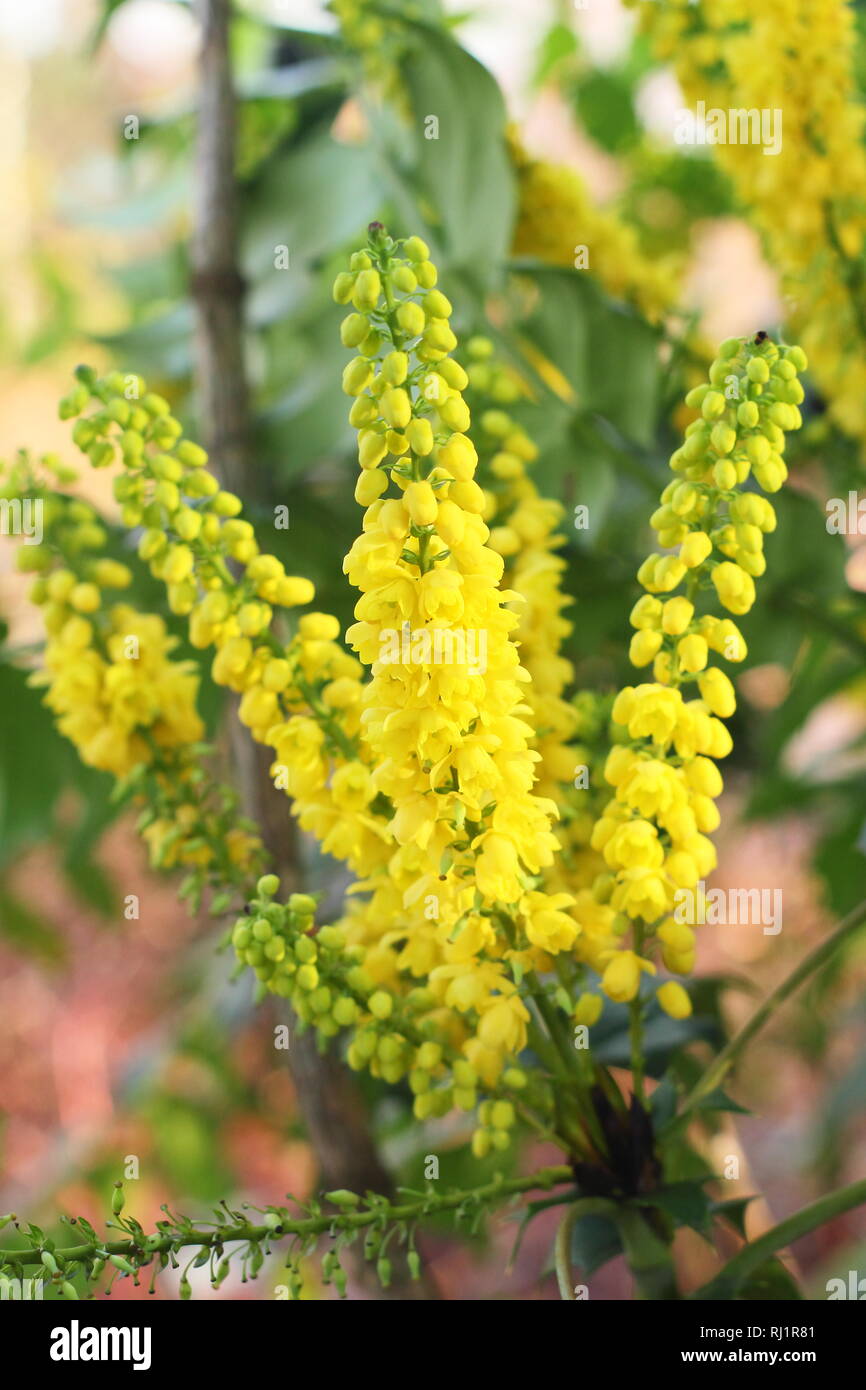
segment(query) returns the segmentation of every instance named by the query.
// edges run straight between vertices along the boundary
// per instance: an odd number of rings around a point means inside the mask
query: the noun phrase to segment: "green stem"
[[[822,1198],[789,1217],[747,1245],[743,1246],[711,1281],[689,1295],[692,1300],[728,1300],[734,1297],[739,1287],[770,1257],[826,1222],[856,1207],[866,1204],[866,1180],[860,1180]]]
[[[866,900],[849,913],[830,936],[816,946],[781,984],[772,992],[744,1026],[728,1043],[718,1055],[687,1097],[681,1115],[691,1111],[699,1101],[719,1087],[747,1045],[769,1020],[777,1009],[812,975],[820,969],[835,954],[836,950],[866,922]]]
[[[564,1214],[557,1230],[554,1248],[554,1259],[557,1280],[561,1301],[577,1301],[574,1291],[571,1261],[571,1241],[573,1229],[577,1220],[590,1215],[607,1215],[613,1212],[615,1206],[610,1200],[603,1198],[586,1198],[573,1203]]]
[[[646,1109],[646,1100],[644,1090],[643,1020],[643,1006],[639,988],[638,993],[629,1005],[629,1029],[631,1068],[634,1094],[641,1106]],[[634,925],[634,950],[639,957],[642,953],[644,938],[644,929],[637,921]]]
[[[630,1050],[633,1090],[635,1096],[641,1105],[646,1109],[646,1099],[644,1089],[643,1028],[643,1008],[639,993],[629,1006],[629,1028]]]
[[[310,1217],[295,1218],[284,1208],[271,1209],[282,1219],[276,1233],[271,1226],[247,1222],[204,1228],[189,1224],[178,1233],[106,1242],[92,1241],[52,1251],[59,1265],[90,1260],[100,1252],[134,1258],[144,1253],[148,1256],[192,1246],[203,1247],[223,1246],[232,1242],[256,1242],[294,1236],[304,1239],[320,1235],[332,1230],[351,1231],[382,1223],[418,1220],[430,1214],[451,1211],[468,1202],[492,1206],[502,1199],[539,1188],[546,1189],[575,1180],[572,1171],[566,1164],[541,1169],[534,1174],[508,1179],[498,1178],[480,1188],[441,1194],[431,1192],[420,1195],[412,1202],[378,1204],[367,1210],[346,1212],[342,1210]],[[41,1263],[41,1246],[22,1249],[0,1249],[0,1269]]]

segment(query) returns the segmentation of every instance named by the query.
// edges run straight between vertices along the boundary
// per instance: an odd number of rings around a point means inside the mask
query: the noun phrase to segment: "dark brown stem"
[[[202,28],[197,154],[191,251],[192,291],[196,309],[196,373],[199,426],[214,469],[223,484],[250,503],[262,490],[252,462],[249,399],[244,351],[243,282],[237,266],[237,190],[234,171],[236,115],[229,48],[230,0],[198,0],[197,9]],[[370,1189],[390,1196],[392,1186],[371,1138],[362,1104],[346,1067],[331,1055],[320,1056],[312,1033],[301,1035],[293,1025],[288,1059],[302,1115],[318,1161],[322,1186],[363,1192]],[[296,832],[284,794],[276,789],[268,771],[273,755],[253,743],[237,719],[232,717],[232,754],[246,813],[255,820],[286,888],[300,887]],[[422,1284],[398,1283],[383,1291],[361,1259],[354,1273],[370,1298],[433,1298],[436,1294]]]

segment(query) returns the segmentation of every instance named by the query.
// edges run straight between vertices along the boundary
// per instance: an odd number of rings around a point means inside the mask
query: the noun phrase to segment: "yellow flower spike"
[[[687,427],[685,443],[670,459],[674,480],[665,490],[656,520],[665,536],[670,512],[688,517],[691,530],[682,540],[678,557],[652,555],[639,567],[638,580],[648,592],[633,607],[630,655],[637,665],[653,663],[654,682],[623,689],[613,702],[612,721],[627,731],[632,747],[615,746],[605,765],[605,777],[614,792],[592,834],[592,844],[615,875],[612,891],[603,875],[605,899],[615,911],[642,922],[639,938],[643,955],[659,949],[668,969],[685,974],[694,964],[694,939],[673,934],[668,919],[677,891],[692,890],[715,867],[716,853],[707,835],[716,829],[720,818],[714,802],[723,786],[715,761],[731,752],[731,736],[722,721],[736,711],[735,689],[725,672],[708,664],[710,650],[733,662],[746,656],[744,638],[731,618],[696,610],[705,596],[716,596],[722,609],[737,615],[748,612],[756,598],[755,576],[763,572],[762,533],[776,521],[770,504],[756,493],[742,493],[735,458],[748,457],[760,486],[782,485],[784,430],[797,425],[793,404],[775,399],[774,382],[795,383],[804,358],[797,348],[779,348],[761,333],[753,340],[730,340],[722,346],[707,385],[689,393],[688,405],[701,409],[702,419]],[[640,968],[637,953],[626,950],[610,959],[603,978],[604,992],[624,1002],[637,996]],[[686,1017],[691,1007],[682,986],[671,983],[659,989],[659,1002],[673,1017]],[[734,409],[714,383],[736,383]],[[699,699],[684,700],[682,689],[696,683]],[[659,598],[684,585],[685,593]]]
[[[397,888],[403,902],[406,959],[421,962],[450,1009],[478,1015],[477,1032],[465,1040],[464,1052],[486,1081],[496,1077],[525,1037],[525,1009],[499,960],[483,959],[495,947],[497,956],[512,946],[508,936],[498,937],[494,918],[464,920],[476,894],[489,907],[511,904],[513,937],[548,953],[570,948],[580,930],[569,910],[573,897],[530,888],[526,878],[551,866],[557,843],[549,822],[553,807],[531,793],[536,757],[530,750],[517,651],[509,635],[517,621],[501,594],[502,560],[487,544],[489,532],[481,519],[490,501],[474,478],[479,454],[468,435],[472,413],[461,395],[469,376],[459,364],[446,357],[422,371],[432,341],[453,346],[451,337],[425,335],[413,348],[411,302],[400,288],[408,259],[421,287],[436,279],[420,247],[399,246],[374,226],[369,243],[391,309],[383,326],[382,365],[399,352],[409,357],[405,385],[374,395],[380,423],[393,424],[396,411],[411,452],[393,473],[398,495],[375,503],[343,566],[361,595],[348,639],[374,673],[365,693],[362,726],[370,758],[374,793],[383,793],[394,808],[389,830],[398,844],[371,902]],[[423,300],[439,333],[447,303],[438,291]],[[513,420],[489,412],[499,438],[516,434]],[[432,928],[419,908],[429,893],[436,901]],[[463,826],[470,818],[477,827],[467,842]],[[433,638],[445,644],[442,655],[434,656]],[[457,921],[465,924],[452,941],[451,931]]]

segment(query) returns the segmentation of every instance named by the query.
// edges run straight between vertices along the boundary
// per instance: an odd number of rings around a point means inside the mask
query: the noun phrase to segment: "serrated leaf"
[[[737,1234],[746,1240],[745,1220],[748,1207],[755,1199],[754,1195],[743,1198],[735,1198],[712,1203],[710,1210],[712,1217],[720,1219],[733,1228]]]
[[[727,1112],[742,1114],[750,1113],[748,1109],[732,1099],[724,1090],[718,1088],[700,1099],[695,1106],[696,1110]]]
[[[658,1208],[672,1217],[676,1225],[687,1226],[706,1234],[710,1226],[711,1200],[698,1182],[682,1182],[667,1186],[640,1198],[640,1204]]]

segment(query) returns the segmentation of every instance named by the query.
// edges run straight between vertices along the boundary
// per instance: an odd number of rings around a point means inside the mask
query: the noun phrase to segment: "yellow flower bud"
[[[478,461],[478,456],[472,441],[462,433],[456,433],[437,451],[437,461],[460,482],[472,481]]]
[[[686,991],[677,981],[667,981],[657,990],[657,997],[660,1007],[671,1017],[675,1019],[684,1019],[690,1016],[692,1009],[691,1001]]]
[[[454,394],[438,406],[440,416],[446,426],[452,430],[461,433],[469,428],[471,416],[468,407],[459,394]]]
[[[352,396],[359,396],[370,385],[373,375],[372,367],[368,361],[362,357],[355,357],[344,369],[342,375],[342,388],[345,394]]]
[[[405,352],[395,350],[388,353],[384,358],[381,364],[381,373],[384,380],[391,386],[401,386],[406,379],[409,365],[408,358]]]
[[[404,503],[414,524],[420,527],[431,525],[436,521],[438,508],[436,496],[428,481],[411,482],[404,495]]]
[[[706,640],[698,634],[691,634],[682,638],[677,645],[677,654],[682,670],[689,673],[701,672],[706,666],[708,655],[708,649]]]
[[[729,454],[735,446],[737,437],[734,429],[725,423],[719,422],[713,428],[711,434],[711,442],[718,454],[725,455]]]
[[[655,658],[662,644],[663,638],[661,631],[646,628],[639,630],[633,634],[629,648],[629,659],[634,666],[641,667],[648,665]]]
[[[384,472],[377,468],[371,468],[361,472],[357,479],[354,491],[355,501],[362,506],[367,507],[374,503],[387,490],[388,480]]]
[[[713,714],[723,718],[729,718],[736,710],[736,697],[732,683],[725,673],[713,666],[698,677],[699,690],[702,698]]]
[[[434,437],[431,424],[426,418],[416,417],[409,424],[406,429],[406,438],[411,449],[416,455],[423,456],[429,455],[432,451],[434,446]]]
[[[388,424],[397,429],[405,429],[412,417],[411,401],[407,392],[401,386],[384,391],[380,399],[379,405],[381,414]]]
[[[682,543],[679,554],[682,562],[690,569],[695,568],[702,564],[711,553],[713,548],[712,543],[708,535],[702,531],[694,531],[689,534]]]
[[[359,311],[368,312],[376,308],[381,292],[381,281],[378,272],[374,269],[363,269],[357,276],[351,296],[352,302]]]
[[[423,310],[420,305],[410,301],[405,301],[398,306],[396,313],[396,319],[401,331],[411,338],[419,336],[423,333],[426,323],[426,318]]]
[[[369,430],[362,432],[359,436],[359,461],[362,469],[369,469],[376,468],[389,452],[385,437],[375,431]]]
[[[604,1002],[601,995],[586,993],[582,993],[577,1000],[573,1012],[573,1019],[576,1024],[591,1026],[597,1022],[603,1010]]]
[[[686,631],[694,616],[694,606],[686,597],[679,596],[665,602],[662,613],[661,625],[664,632],[672,636],[678,636]]]

